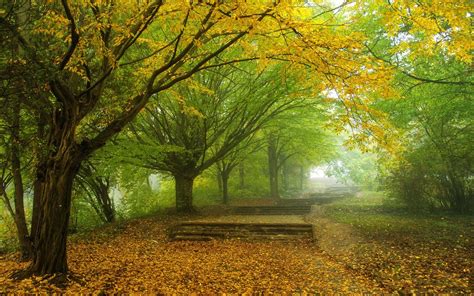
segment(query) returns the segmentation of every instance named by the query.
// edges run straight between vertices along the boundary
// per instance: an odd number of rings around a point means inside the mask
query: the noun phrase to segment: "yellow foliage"
[[[434,54],[437,50],[442,50],[462,61],[468,63],[472,63],[472,52],[474,48],[474,42],[472,36],[472,12],[474,8],[473,2],[469,0],[441,0],[419,1],[408,0],[402,1],[390,1],[390,5],[387,9],[386,1],[380,0],[376,0],[378,4],[385,8],[384,16],[387,29],[392,36],[398,36],[401,29],[415,37],[415,40],[405,38],[400,39],[400,48],[410,48],[410,53],[413,57]]]
[[[138,94],[150,95],[167,89],[185,79],[196,91],[208,92],[190,79],[197,70],[219,64],[232,64],[241,60],[257,60],[257,71],[262,72],[277,63],[282,64],[298,75],[302,88],[308,87],[315,96],[328,90],[336,90],[347,109],[347,118],[340,116],[334,125],[343,126],[356,123],[366,120],[375,121],[384,118],[370,107],[372,102],[381,98],[393,98],[397,96],[390,84],[394,70],[385,67],[365,50],[366,35],[355,27],[358,15],[349,11],[365,5],[368,1],[349,1],[344,9],[331,9],[331,1],[315,1],[311,2],[291,0],[269,1],[192,1],[186,0],[164,1],[149,22],[142,23],[154,1],[132,1],[122,0],[109,7],[109,1],[70,1],[71,10],[75,19],[80,40],[65,70],[70,75],[79,79],[84,83],[96,81],[107,71],[113,71],[114,86],[128,85],[117,90],[107,90],[107,99],[100,102],[101,106],[111,111],[104,124],[116,114],[132,110],[133,98]],[[435,53],[440,47],[465,62],[470,62],[473,43],[470,33],[470,1],[450,1],[433,0],[428,3],[416,1],[391,1],[373,0],[384,14],[387,30],[396,37],[403,24],[411,24],[407,32],[415,36],[422,35],[422,39],[401,39],[397,48],[415,57],[422,54]],[[36,34],[54,39],[52,51],[57,53],[53,60],[56,64],[60,63],[70,43],[69,20],[56,4],[51,6],[35,25]],[[357,132],[367,128],[369,136],[357,136],[357,142],[388,138],[382,133],[387,130],[382,122],[380,129],[358,124]],[[197,110],[183,108],[189,113],[198,116]],[[86,66],[93,72],[90,78]],[[87,119],[97,120],[94,116]]]

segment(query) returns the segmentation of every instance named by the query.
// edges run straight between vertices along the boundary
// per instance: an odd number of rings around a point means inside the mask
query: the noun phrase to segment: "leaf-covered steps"
[[[235,239],[258,240],[284,240],[307,239],[313,239],[313,233],[312,225],[307,223],[233,223],[211,222],[186,222],[174,226],[169,232],[169,238],[172,240],[200,240],[223,239]]]

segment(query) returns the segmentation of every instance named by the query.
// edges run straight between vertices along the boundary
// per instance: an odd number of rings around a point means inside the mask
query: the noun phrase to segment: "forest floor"
[[[15,282],[9,279],[9,275],[15,270],[26,267],[27,263],[18,263],[16,254],[0,256],[0,294],[12,292],[36,293],[40,292],[83,293],[128,293],[132,292],[162,294],[214,294],[219,293],[278,294],[313,293],[332,294],[336,293],[349,294],[373,293],[378,294],[419,292],[472,293],[469,283],[472,279],[472,229],[474,225],[472,218],[458,219],[445,218],[437,226],[436,236],[432,236],[433,228],[420,222],[425,220],[410,221],[406,216],[393,221],[384,213],[375,212],[376,220],[369,211],[361,214],[367,207],[348,206],[348,202],[332,204],[325,208],[316,207],[304,220],[315,224],[316,242],[304,240],[290,242],[266,241],[215,240],[204,242],[167,241],[167,228],[177,222],[202,218],[169,215],[123,222],[103,227],[87,234],[71,236],[68,248],[68,262],[74,277],[65,288],[50,285],[47,279],[33,278]],[[259,216],[265,222],[278,218]],[[298,220],[302,217],[287,216],[291,220]],[[395,223],[396,227],[389,228],[386,224]],[[210,217],[216,220],[230,218]]]
[[[341,200],[322,207],[315,207],[310,215],[306,216],[306,221],[318,225],[319,231],[315,233],[320,248],[335,260],[359,275],[364,275],[368,279],[375,280],[381,288],[397,294],[474,294],[474,216],[453,215],[452,213],[418,214],[407,212],[405,208],[389,202],[379,194],[366,193],[354,198]]]

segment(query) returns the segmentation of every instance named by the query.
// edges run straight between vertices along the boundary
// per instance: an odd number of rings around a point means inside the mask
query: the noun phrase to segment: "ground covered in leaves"
[[[392,293],[466,294],[474,294],[474,217],[467,215],[463,216],[446,213],[430,214],[411,213],[396,206],[387,205],[383,199],[369,195],[363,195],[356,198],[343,200],[321,208],[323,213],[310,215],[307,220],[320,225],[320,246],[336,260],[360,275],[376,281],[380,286]]]
[[[316,241],[271,242],[267,241],[254,242],[235,240],[197,242],[167,241],[166,231],[171,225],[191,218],[170,215],[124,222],[108,226],[82,236],[78,235],[70,237],[68,257],[70,268],[74,277],[66,287],[58,287],[50,284],[47,279],[33,278],[17,282],[10,280],[9,275],[16,270],[26,267],[26,263],[17,263],[16,253],[0,257],[0,294],[14,292],[105,293],[135,292],[161,294],[188,294],[193,292],[199,294],[234,293],[261,294],[293,294],[297,293],[348,294],[405,294],[409,293],[450,294],[473,294],[473,255],[474,220],[473,216],[454,216],[450,215],[418,216],[387,208],[378,199],[360,197],[341,201],[323,207],[315,206],[311,214],[304,217],[304,221],[314,223]],[[285,218],[260,216],[251,218],[267,222]],[[218,221],[239,218],[238,217],[206,217]],[[303,217],[291,216],[286,218],[300,221]]]
[[[323,252],[311,241],[281,242],[247,242],[236,240],[201,242],[171,242],[166,240],[166,227],[177,220],[177,218],[153,218],[133,221],[119,226],[115,225],[99,230],[85,238],[77,238],[69,243],[69,266],[79,280],[73,281],[65,288],[60,288],[50,285],[47,280],[36,278],[15,282],[8,279],[8,275],[15,270],[25,266],[16,262],[13,255],[0,258],[0,293],[15,292],[21,291],[31,293],[42,292],[95,293],[105,292],[182,293],[196,292],[201,294],[218,293],[296,293],[300,292],[332,294],[336,292],[350,293],[377,292],[384,292],[374,281],[356,273],[331,258]]]

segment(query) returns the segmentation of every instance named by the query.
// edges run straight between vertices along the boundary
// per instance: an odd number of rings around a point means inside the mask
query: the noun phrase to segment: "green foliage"
[[[267,156],[264,150],[262,150],[247,156],[243,164],[244,173],[243,176],[243,184],[241,184],[239,169],[234,169],[229,180],[229,186],[230,198],[240,199],[262,197],[267,197],[269,194],[269,185],[268,175]]]
[[[149,180],[147,180],[148,176],[142,179],[128,179],[133,182],[133,186],[129,183],[124,183],[123,186],[119,187],[122,195],[118,209],[119,214],[126,218],[139,217],[146,216],[166,208],[172,207],[174,204],[174,182],[169,178],[162,178],[163,176],[159,174],[159,190],[154,190],[150,185]]]
[[[15,226],[14,222],[12,218],[5,208],[3,203],[0,203],[0,254],[10,252],[16,250],[18,247],[18,241],[15,230]]]
[[[76,191],[72,202],[71,213],[69,225],[69,232],[86,232],[99,226],[103,224],[103,222],[98,216],[88,201],[80,194]]]
[[[442,56],[429,59],[420,60],[414,71],[417,75],[430,75],[436,77],[450,77],[451,82],[441,83],[434,83],[400,78],[399,82],[404,87],[409,86],[404,98],[391,103],[386,103],[384,109],[390,112],[392,121],[401,129],[405,131],[405,139],[406,146],[401,159],[395,166],[391,168],[385,180],[385,184],[393,196],[404,201],[413,208],[447,208],[461,213],[468,212],[473,209],[474,201],[474,185],[472,177],[474,172],[474,148],[472,140],[474,136],[474,102],[471,97],[474,93],[472,73],[468,66]]]

